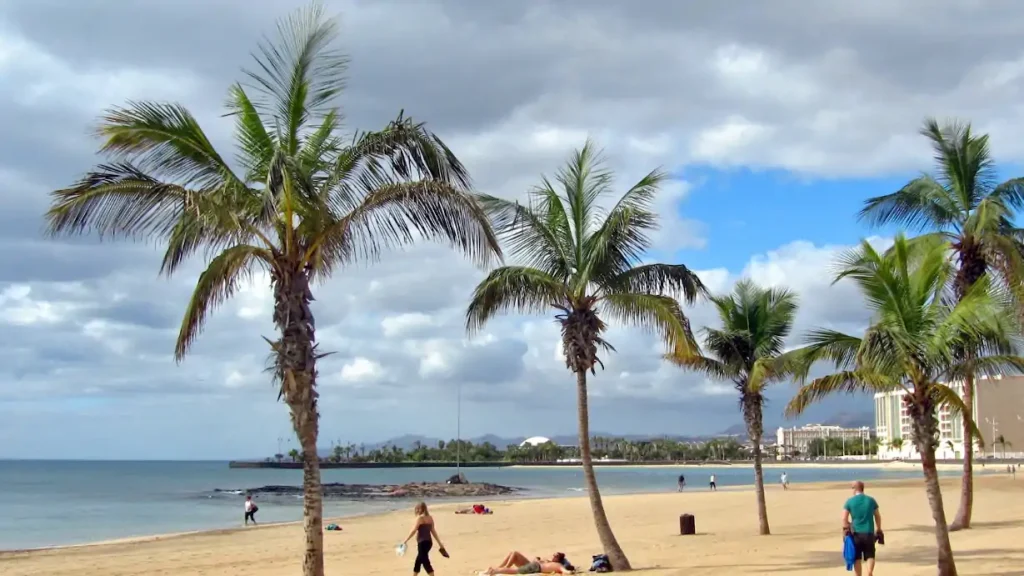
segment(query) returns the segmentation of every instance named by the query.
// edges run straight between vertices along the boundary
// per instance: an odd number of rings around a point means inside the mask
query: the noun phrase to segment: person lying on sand
[[[550,559],[545,560],[538,557],[532,560],[518,551],[510,552],[498,567],[491,567],[485,573],[489,575],[502,574],[557,574],[574,572],[574,568],[567,562],[564,553],[556,552]]]
[[[492,514],[493,512],[488,508],[482,505],[478,504],[468,508],[459,509],[454,512],[457,514]]]

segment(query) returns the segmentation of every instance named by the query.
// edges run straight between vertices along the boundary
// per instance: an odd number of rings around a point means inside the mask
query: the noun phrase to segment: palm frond
[[[1013,178],[996,186],[992,192],[992,196],[996,197],[1003,201],[1004,203],[1015,211],[1024,210],[1024,178]]]
[[[483,210],[474,196],[440,182],[427,180],[394,184],[378,188],[371,192],[355,210],[326,226],[315,235],[304,257],[304,262],[315,265],[318,274],[329,272],[334,266],[349,263],[357,257],[372,261],[385,249],[408,245],[422,238],[445,241],[468,256],[480,265],[485,265],[495,257],[500,258],[501,252],[498,241]]]
[[[564,283],[544,272],[533,268],[516,266],[505,266],[492,271],[475,289],[466,312],[466,329],[471,335],[481,329],[489,319],[500,313],[514,311],[530,314],[540,314],[566,301],[567,297]]]
[[[912,229],[941,228],[948,226],[959,218],[958,207],[940,182],[928,175],[922,175],[907,184],[899,190],[890,194],[869,198],[858,214],[858,219],[866,222],[873,226],[882,226],[893,224]]]
[[[932,383],[928,389],[934,403],[939,406],[946,406],[950,411],[951,415],[960,417],[965,420],[971,431],[971,435],[975,438],[980,445],[984,448],[984,440],[973,419],[967,417],[967,410],[962,398],[953,390],[944,384],[936,383]],[[965,447],[971,444],[970,439],[965,439]]]
[[[700,373],[714,380],[725,380],[735,378],[739,375],[734,368],[716,359],[704,355],[698,350],[689,350],[685,348],[678,348],[665,355],[665,359],[681,368]]]
[[[614,293],[605,295],[601,300],[602,313],[624,324],[656,333],[666,344],[669,350],[695,351],[700,349],[695,341],[687,318],[676,300],[669,297],[646,293]]]
[[[263,266],[266,270],[272,267],[273,257],[267,250],[247,245],[229,247],[210,261],[205,271],[200,275],[184,316],[175,347],[175,359],[181,361],[202,329],[209,314],[217,307],[232,296],[244,281],[250,278],[256,266]]]
[[[227,116],[235,116],[235,134],[238,148],[237,161],[245,170],[244,181],[251,184],[260,183],[265,179],[276,147],[275,137],[268,129],[242,86],[236,83],[230,88],[226,106],[228,110]]]
[[[298,10],[278,23],[278,38],[275,42],[264,38],[259,47],[259,54],[254,56],[259,71],[245,71],[262,96],[255,102],[256,108],[273,118],[279,131],[277,138],[288,155],[294,156],[300,148],[303,128],[311,117],[318,119],[333,110],[332,101],[344,89],[348,58],[331,45],[338,35],[337,21],[327,17],[321,5],[315,4],[308,8]]]
[[[51,206],[46,213],[49,235],[95,233],[101,237],[164,237],[170,233],[183,213],[193,208],[200,193],[178,185],[163,183],[131,164],[103,164],[71,187],[51,192]]]
[[[103,115],[97,134],[106,140],[100,150],[117,163],[128,163],[165,181],[176,183],[188,188],[245,187],[216,150],[191,113],[185,108],[177,104],[150,102],[129,102],[126,106],[111,109]]]
[[[883,374],[860,370],[850,370],[835,373],[817,378],[808,383],[803,385],[786,406],[785,415],[790,418],[798,416],[804,412],[809,406],[829,396],[842,393],[853,394],[887,392],[901,388],[899,382],[890,376]]]
[[[683,264],[649,264],[634,267],[609,278],[599,285],[601,290],[606,294],[625,293],[640,293],[666,295],[674,297],[681,297],[685,303],[692,304],[700,297],[708,295],[708,290],[696,273]]]
[[[581,251],[591,233],[595,219],[598,199],[609,191],[612,181],[612,173],[604,164],[604,159],[594,143],[588,140],[583,147],[575,151],[570,161],[560,168],[555,177],[564,192],[577,249]],[[583,262],[582,254],[578,254],[577,262]]]
[[[471,187],[471,180],[468,171],[443,141],[427,129],[424,123],[417,123],[402,112],[382,130],[358,133],[353,139],[352,143],[339,158],[337,172],[346,176],[372,179],[392,175],[402,180],[426,178],[443,182],[461,190],[468,191]]]
[[[668,176],[664,173],[656,170],[651,172],[630,188],[613,207],[599,228],[585,239],[583,250],[585,254],[584,261],[589,264],[582,272],[581,277],[598,281],[624,272],[637,264],[651,245],[650,233],[658,229],[657,215],[651,207],[660,185]]]
[[[516,262],[523,265],[544,270],[556,277],[567,278],[571,275],[570,264],[571,254],[567,250],[563,240],[549,226],[548,219],[533,209],[512,201],[483,194],[478,196],[481,206],[490,218],[495,229],[505,245],[507,254]]]

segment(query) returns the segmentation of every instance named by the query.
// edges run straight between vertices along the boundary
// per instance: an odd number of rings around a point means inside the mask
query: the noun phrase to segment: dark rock
[[[522,490],[518,488],[486,483],[467,483],[463,479],[462,483],[411,483],[403,485],[381,485],[330,483],[321,484],[324,498],[368,498],[457,498],[475,496],[494,496],[511,494]],[[303,490],[302,486],[269,485],[261,487],[241,490],[233,489],[216,489],[215,492],[230,493],[243,493],[255,496],[302,496]]]

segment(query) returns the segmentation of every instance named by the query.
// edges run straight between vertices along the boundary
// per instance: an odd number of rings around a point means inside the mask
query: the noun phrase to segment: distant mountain
[[[875,419],[873,412],[839,412],[831,417],[826,423],[850,428],[866,426],[873,427]]]

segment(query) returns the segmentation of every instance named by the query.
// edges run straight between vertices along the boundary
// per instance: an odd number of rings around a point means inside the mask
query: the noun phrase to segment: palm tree
[[[1024,370],[1024,359],[1016,354],[1012,316],[1007,314],[1008,300],[999,298],[985,275],[974,283],[961,300],[949,296],[948,283],[956,272],[947,255],[950,246],[945,242],[910,242],[900,234],[889,252],[881,255],[867,242],[842,257],[836,279],[851,278],[858,286],[874,316],[862,338],[822,329],[809,333],[807,347],[789,353],[804,384],[787,407],[787,415],[794,416],[825,396],[838,393],[881,392],[900,391],[912,422],[913,440],[920,454],[927,494],[935,524],[939,576],[954,576],[956,571],[936,468],[936,449],[939,443],[937,408],[944,405],[954,414],[960,413],[970,423],[975,436],[978,430],[966,415],[964,402],[945,382],[960,381],[967,372],[990,374]],[[838,372],[807,381],[806,371],[818,360],[833,362]],[[970,360],[965,360],[961,351],[970,351]]]
[[[1014,224],[1015,214],[1024,207],[1024,179],[1016,178],[997,184],[997,171],[989,149],[988,136],[973,133],[970,125],[954,122],[941,125],[934,119],[926,119],[921,132],[930,142],[934,152],[936,171],[935,175],[923,175],[911,181],[894,193],[868,199],[858,217],[874,225],[895,224],[902,229],[914,228],[948,240],[952,245],[951,256],[959,266],[953,280],[956,297],[962,299],[985,273],[994,273],[1002,284],[1020,287],[1024,270],[1021,255],[1024,250],[1024,231]],[[973,417],[975,375],[967,372],[964,376],[964,402],[967,408],[963,424],[964,456],[960,504],[951,529],[970,528],[973,502],[973,446],[968,423]]]
[[[1000,434],[995,438],[993,442],[993,446],[1001,446],[1002,455],[1002,459],[1005,460],[1006,458],[1006,449],[1007,445],[1012,446],[1012,443],[1008,442],[1002,434]]]
[[[765,498],[762,464],[762,452],[764,391],[767,386],[788,376],[777,363],[784,350],[785,340],[791,331],[797,307],[797,297],[785,289],[760,288],[748,279],[738,282],[731,295],[711,297],[723,326],[719,329],[704,328],[703,350],[677,352],[669,356],[670,360],[683,368],[700,372],[714,379],[731,381],[739,393],[739,402],[753,452],[760,535],[770,534]]]
[[[346,58],[333,47],[337,24],[315,5],[280,22],[278,44],[264,42],[257,54],[257,72],[247,72],[251,86],[233,85],[228,93],[227,112],[235,118],[236,162],[230,163],[215,149],[194,116],[180,104],[136,101],[110,111],[102,118],[98,133],[104,140],[101,151],[111,158],[70,188],[54,191],[47,217],[51,234],[96,233],[102,237],[138,238],[167,244],[160,272],[170,275],[200,250],[209,257],[186,310],[175,348],[175,359],[182,360],[212,311],[258,270],[268,272],[274,300],[273,319],[279,335],[270,343],[272,370],[301,446],[304,468],[305,576],[323,576],[322,500],[317,449],[319,423],[316,361],[324,355],[316,347],[311,285],[328,277],[336,268],[359,260],[376,261],[386,249],[412,243],[421,238],[447,241],[483,265],[500,251],[485,214],[470,192],[467,171],[440,139],[401,114],[382,130],[343,137],[335,102],[343,87]]]
[[[895,437],[889,442],[889,446],[897,451],[902,456],[903,440],[901,437]]]
[[[595,522],[602,545],[615,571],[631,568],[609,525],[593,471],[589,429],[587,372],[596,373],[599,349],[615,350],[604,338],[607,318],[658,332],[672,348],[693,344],[688,321],[674,296],[680,294],[689,304],[706,291],[698,277],[687,266],[640,262],[659,220],[651,205],[660,185],[668,176],[653,170],[608,207],[600,204],[611,196],[612,176],[590,141],[557,173],[554,183],[545,178],[531,193],[526,205],[489,196],[481,199],[516,265],[501,267],[491,272],[476,288],[466,314],[468,332],[475,333],[494,315],[513,310],[525,313],[540,313],[554,308],[561,330],[566,367],[576,375],[580,456]]]

